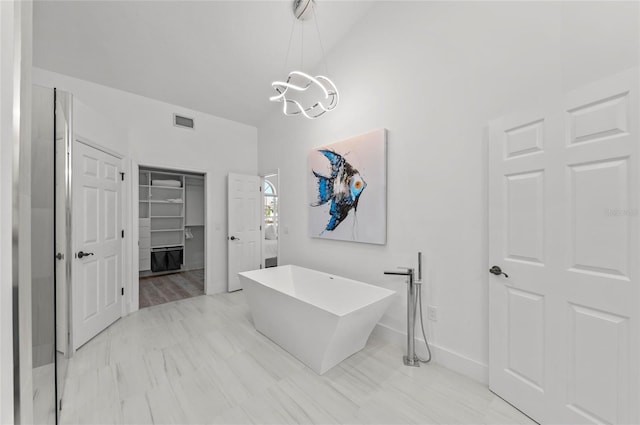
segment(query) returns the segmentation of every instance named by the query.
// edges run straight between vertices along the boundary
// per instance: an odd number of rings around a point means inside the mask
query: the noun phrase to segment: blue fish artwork
[[[311,204],[311,206],[321,206],[331,201],[329,212],[331,217],[326,225],[325,230],[332,231],[338,227],[347,217],[352,208],[356,212],[359,198],[366,186],[366,184],[357,169],[347,162],[344,157],[333,151],[323,149],[318,151],[329,160],[331,167],[331,172],[330,176],[325,176],[312,169],[313,174],[317,179],[317,203]]]

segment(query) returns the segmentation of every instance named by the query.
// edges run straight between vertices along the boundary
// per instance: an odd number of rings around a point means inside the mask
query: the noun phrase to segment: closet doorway
[[[144,308],[205,294],[205,175],[191,172],[147,167],[140,166],[138,173],[139,267],[139,287],[138,292],[139,308]]]

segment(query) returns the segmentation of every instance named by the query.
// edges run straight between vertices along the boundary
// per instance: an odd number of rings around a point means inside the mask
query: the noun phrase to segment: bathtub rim
[[[296,268],[308,271],[336,279],[341,279],[353,284],[363,285],[372,287],[384,294],[383,295],[371,302],[349,310],[344,312],[337,312],[325,307],[316,305],[309,301],[290,294],[276,287],[266,284],[246,275],[251,273],[263,272],[269,269],[260,269],[242,272],[237,273],[239,276],[266,287],[292,299],[299,301],[315,308],[317,308],[337,317],[343,317],[353,313],[364,307],[380,302],[397,294],[397,291],[368,283],[321,271],[291,264],[286,264],[288,265],[277,266],[279,268]]]

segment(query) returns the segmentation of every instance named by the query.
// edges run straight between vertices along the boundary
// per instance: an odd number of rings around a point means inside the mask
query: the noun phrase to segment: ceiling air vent
[[[185,128],[194,129],[194,119],[192,118],[187,117],[174,114],[173,116],[174,122],[174,126],[179,127]]]

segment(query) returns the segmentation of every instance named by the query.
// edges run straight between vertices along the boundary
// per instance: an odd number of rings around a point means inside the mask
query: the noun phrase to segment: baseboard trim
[[[488,385],[488,365],[484,364],[445,347],[430,343],[433,362],[466,376],[478,382]],[[374,329],[373,333],[377,336],[391,343],[400,345],[404,347],[406,343],[406,334],[400,332],[385,325],[378,323]],[[416,352],[421,357],[426,357],[426,349],[424,345],[424,339],[416,337]]]

